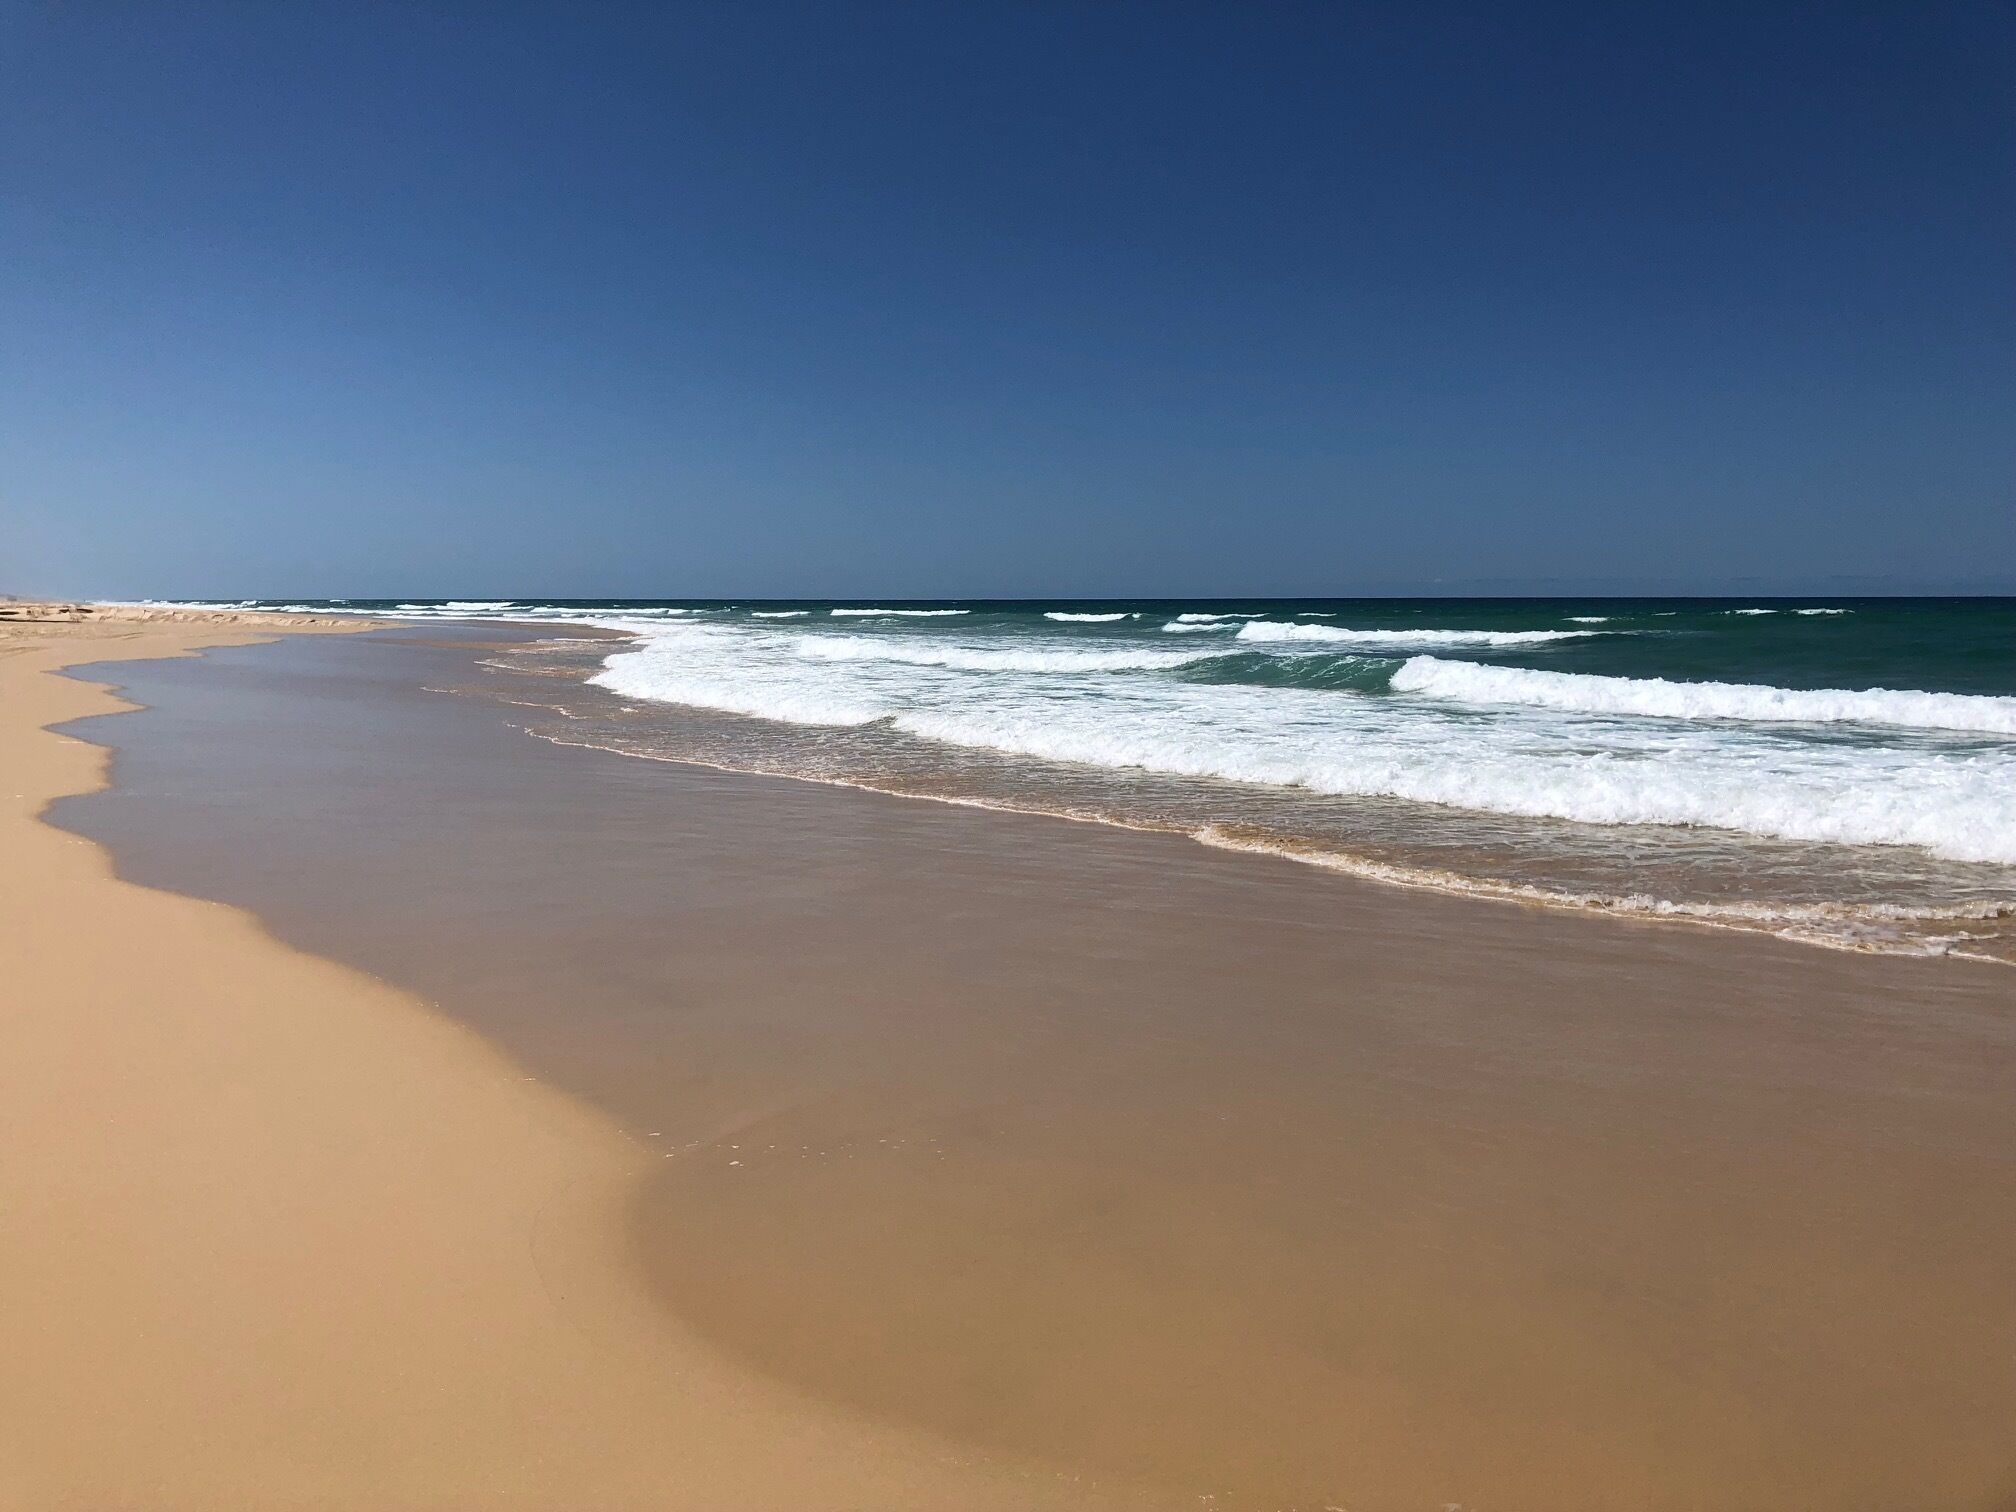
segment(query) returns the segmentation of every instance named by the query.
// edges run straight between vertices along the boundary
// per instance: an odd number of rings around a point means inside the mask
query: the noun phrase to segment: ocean
[[[519,703],[530,732],[561,743],[1189,835],[1207,844],[1265,851],[1394,883],[1778,933],[1843,948],[2016,959],[2016,599],[1396,600],[1001,602],[442,600],[237,601],[242,607],[576,624],[624,634],[621,640],[562,637],[498,655],[495,664],[525,674]]]

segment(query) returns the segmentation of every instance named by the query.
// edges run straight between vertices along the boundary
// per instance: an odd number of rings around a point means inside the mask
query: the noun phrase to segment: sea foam
[[[1842,844],[1902,844],[1960,860],[2016,863],[2016,768],[1990,769],[1936,757],[1906,758],[1857,768],[1808,753],[1699,742],[1687,760],[1633,760],[1631,751],[1579,749],[1534,729],[1494,728],[1480,738],[1446,727],[1370,723],[1351,734],[1300,725],[1277,693],[1273,706],[1282,719],[1262,733],[1226,717],[1233,707],[1158,710],[1154,718],[1093,711],[1062,719],[1036,710],[931,709],[894,714],[895,728],[938,741],[1048,759],[1351,796],[1388,797],[1487,812],[1590,823],[1707,826],[1778,838]]]
[[[1904,690],[1797,690],[1762,685],[1616,677],[1480,664],[1422,655],[1414,657],[1393,673],[1392,690],[1480,704],[1514,705],[1594,714],[1646,716],[1664,719],[1799,723],[1844,723],[2016,735],[2016,698]]]
[[[1648,693],[1631,679],[1572,677],[1417,656],[1395,672],[1394,694],[1137,676],[1077,677],[1077,672],[1153,673],[1194,659],[1123,645],[1097,650],[1035,640],[990,646],[905,635],[845,636],[690,621],[637,628],[641,639],[611,655],[593,681],[627,697],[700,706],[800,725],[880,725],[925,740],[1025,757],[1342,796],[1388,797],[1484,812],[1593,823],[1705,826],[1785,839],[1855,845],[1906,845],[1956,860],[2016,863],[2016,748],[1853,741],[1727,718],[1699,702],[1678,710],[1658,700],[1735,698],[1784,713],[1771,688],[1673,683]],[[1999,721],[2014,700],[1908,693],[1902,706],[1875,691],[1844,707],[1865,722],[1873,709],[1921,723],[1936,712],[1978,730],[1987,706]],[[1561,706],[1585,713],[1628,699],[1633,705],[1603,722],[1560,717]]]
[[[1242,625],[1237,632],[1238,640],[1260,642],[1313,642],[1378,647],[1473,646],[1480,647],[1525,645],[1580,638],[1603,633],[1594,631],[1530,631],[1354,629],[1323,625],[1261,621]]]
[[[798,655],[808,659],[833,662],[871,662],[972,671],[1051,672],[1068,673],[1171,669],[1211,658],[1211,653],[1184,654],[1170,651],[1004,649],[997,650],[942,644],[900,642],[863,637],[825,635],[802,637],[797,644]]]

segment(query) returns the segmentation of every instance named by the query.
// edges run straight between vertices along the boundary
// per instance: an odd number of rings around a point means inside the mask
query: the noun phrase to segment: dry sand
[[[163,657],[312,627],[300,619],[133,610],[97,613],[0,604],[0,936],[0,1505],[11,1509],[458,1508],[930,1509],[1121,1505],[1041,1472],[962,1462],[936,1440],[863,1422],[752,1375],[682,1332],[641,1286],[629,1255],[625,1205],[649,1156],[602,1119],[535,1082],[475,1037],[372,978],[279,945],[244,912],[118,881],[99,847],[37,821],[50,799],[103,786],[106,752],[44,727],[123,706],[103,687],[51,674],[84,661]]]

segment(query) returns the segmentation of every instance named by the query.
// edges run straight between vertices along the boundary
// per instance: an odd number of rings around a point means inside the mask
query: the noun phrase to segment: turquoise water
[[[590,625],[626,633],[618,643],[563,638],[504,659],[525,681],[535,732],[571,743],[1187,833],[1393,881],[1788,932],[1835,945],[2007,956],[2016,908],[2016,600],[1394,600],[1025,602],[319,601],[259,606]]]

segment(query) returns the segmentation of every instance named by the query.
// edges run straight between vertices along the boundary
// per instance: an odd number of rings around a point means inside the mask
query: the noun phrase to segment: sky
[[[1423,593],[2016,591],[2016,8],[2006,4],[1493,5],[976,1],[955,4],[67,3],[0,0],[0,590],[92,596],[1037,596]]]

